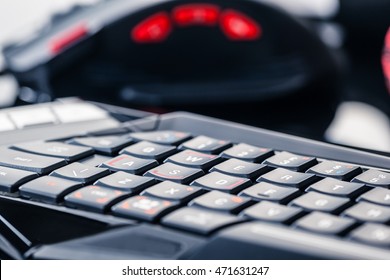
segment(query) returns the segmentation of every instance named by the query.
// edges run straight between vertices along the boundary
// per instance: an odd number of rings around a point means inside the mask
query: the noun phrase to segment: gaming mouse
[[[71,95],[78,95],[88,99],[132,105],[187,109],[213,115],[218,105],[220,114],[236,112],[240,115],[243,108],[265,112],[265,117],[273,122],[283,123],[282,119],[300,119],[315,115],[327,115],[327,123],[331,119],[337,93],[337,66],[328,48],[304,24],[278,8],[253,0],[131,0],[113,0],[101,2],[95,5],[74,9],[66,14],[54,17],[52,23],[33,39],[16,46],[7,47],[4,52],[9,70],[17,77],[20,85],[57,97]],[[323,106],[326,112],[322,114],[317,110]],[[260,115],[257,119],[265,119]]]

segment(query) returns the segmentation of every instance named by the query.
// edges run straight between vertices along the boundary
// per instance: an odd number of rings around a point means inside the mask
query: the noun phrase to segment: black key
[[[99,137],[95,137],[75,138],[70,140],[70,143],[89,147],[95,150],[96,152],[108,155],[112,155],[117,153],[123,148],[127,146],[132,143],[131,139],[121,136],[103,136]]]
[[[273,167],[277,167],[289,169],[295,171],[304,171],[317,163],[316,159],[312,157],[298,155],[287,152],[281,152],[269,158],[264,161],[264,164],[266,164]]]
[[[175,146],[185,141],[190,138],[191,135],[187,133],[183,132],[173,131],[154,131],[152,132],[140,132],[132,133],[131,132],[130,137],[136,141],[147,141],[163,145],[173,145]]]
[[[75,161],[93,154],[93,149],[86,147],[82,147],[74,145],[71,145],[59,142],[35,142],[31,143],[15,144],[11,148],[26,152],[36,154],[47,156],[57,157],[65,159],[67,161]]]
[[[191,207],[185,207],[177,210],[171,213],[162,219],[162,223],[165,225],[200,234],[207,235],[223,227],[240,222],[242,219],[236,216],[215,211],[210,211],[199,208]]]
[[[390,246],[390,227],[385,225],[368,223],[363,225],[351,232],[350,237],[353,241],[354,240],[372,245],[381,246],[382,248],[386,247],[389,248]]]
[[[261,182],[244,190],[238,195],[241,196],[248,197],[254,200],[260,201],[265,200],[277,202],[284,203],[299,195],[299,190],[295,188],[283,187],[272,184],[265,182]]]
[[[390,188],[390,173],[385,172],[377,170],[368,170],[356,177],[351,181],[356,182],[357,182],[365,184],[369,186]]]
[[[191,185],[197,186],[208,189],[213,190],[217,190],[225,192],[233,193],[237,193],[241,190],[251,185],[251,180],[244,178],[235,177],[217,172],[213,172],[195,180]]]
[[[183,184],[187,184],[191,182],[195,179],[203,175],[204,174],[202,170],[180,166],[172,163],[164,163],[164,164],[155,168],[150,170],[143,175],[155,178],[161,181],[169,180],[178,183]]]
[[[131,218],[135,218],[152,222],[158,219],[163,215],[169,211],[173,210],[177,206],[176,202],[151,197],[143,196],[136,196],[127,199],[113,206],[111,210],[115,215],[123,217]]]
[[[19,189],[20,194],[22,197],[29,198],[50,203],[57,203],[61,201],[65,195],[81,187],[81,184],[77,182],[51,176],[43,176],[27,183],[21,186]]]
[[[62,159],[58,158],[44,156],[31,154],[14,150],[7,149],[3,147],[0,151],[0,166],[3,166],[20,169],[33,172],[40,174],[47,174],[53,170],[66,165],[66,161]]]
[[[187,149],[194,150],[199,152],[206,153],[217,154],[230,147],[231,145],[230,141],[220,140],[204,136],[199,136],[195,138],[188,141],[184,143],[179,146],[179,149],[183,150]]]
[[[266,165],[248,162],[236,159],[230,159],[213,167],[210,171],[211,172],[216,171],[222,173],[223,173],[234,176],[243,177],[251,179],[257,178],[259,176],[269,171],[269,169]]]
[[[164,181],[143,191],[142,195],[158,197],[158,198],[170,200],[174,200],[179,202],[188,201],[204,192],[201,188],[193,186],[189,186],[183,185],[168,181]]]
[[[128,154],[136,157],[148,159],[154,159],[160,161],[164,160],[167,157],[175,153],[176,149],[172,146],[167,146],[151,143],[146,141],[142,141],[128,147],[120,151],[120,154]]]
[[[188,167],[193,168],[197,168],[205,170],[207,170],[216,164],[217,164],[223,160],[219,157],[220,156],[215,155],[200,153],[195,151],[189,150],[185,150],[172,156],[165,160],[165,162],[170,162]]]
[[[98,154],[94,154],[93,156],[80,160],[77,162],[93,167],[97,167],[101,165],[103,163],[113,158],[106,156]]]
[[[341,180],[348,180],[352,178],[358,174],[361,173],[361,168],[356,166],[330,161],[324,161],[314,166],[307,171],[307,173],[311,173],[321,177],[330,177]]]
[[[236,145],[224,151],[221,155],[222,157],[227,158],[236,158],[242,160],[253,162],[261,162],[265,160],[267,158],[273,155],[274,153],[271,149],[263,148],[241,143],[241,144]]]
[[[358,198],[358,201],[367,201],[372,203],[379,204],[386,206],[390,206],[390,190],[382,188],[375,188],[369,191],[370,192],[365,193]]]
[[[387,207],[374,204],[366,202],[360,202],[345,211],[342,213],[346,216],[351,217],[360,221],[367,222],[372,222],[385,223],[390,221],[390,207]]]
[[[144,173],[148,170],[157,166],[158,166],[158,162],[156,160],[150,159],[143,159],[132,156],[126,155],[123,154],[116,157],[105,162],[100,165],[100,167],[104,167],[107,168],[112,171],[122,171],[138,175]]]
[[[76,181],[85,184],[91,183],[102,177],[109,175],[109,170],[105,168],[100,168],[92,167],[76,162],[56,170],[51,173],[50,176],[54,176],[63,178]]]
[[[94,185],[102,186],[104,187],[116,189],[125,192],[133,193],[137,193],[154,184],[155,183],[154,179],[135,175],[120,171],[110,175],[102,178],[95,182]]]
[[[313,212],[298,220],[294,225],[298,228],[314,232],[323,234],[342,235],[347,231],[355,224],[354,220],[349,218],[339,217],[325,213],[317,212]]]
[[[307,211],[319,211],[336,213],[347,207],[350,201],[346,198],[331,196],[314,192],[309,192],[295,199],[288,204],[290,205],[300,207]]]
[[[338,180],[331,178],[324,178],[324,179],[310,186],[306,191],[315,191],[320,192],[326,194],[352,198],[358,196],[368,189],[363,184],[357,183],[352,183]]]
[[[311,184],[316,180],[315,176],[311,174],[301,173],[280,168],[274,170],[263,175],[256,180],[259,182],[264,181],[285,186],[302,188],[307,186]]]
[[[238,212],[242,209],[250,205],[250,200],[246,198],[240,197],[234,195],[228,194],[218,191],[212,191],[196,198],[190,202],[189,206],[196,206],[206,208],[210,210],[214,210],[227,212],[234,213]]]
[[[77,208],[102,213],[106,211],[110,206],[114,204],[121,199],[128,195],[128,193],[113,189],[97,186],[87,186],[73,192],[64,197],[65,205],[73,208]]]
[[[270,222],[286,223],[290,223],[294,219],[299,216],[303,211],[299,208],[293,207],[289,207],[275,203],[266,201],[261,202],[256,204],[244,210],[241,214],[245,217],[252,219],[260,220]]]
[[[0,166],[0,191],[9,192],[13,192],[17,191],[19,186],[39,176],[36,173],[27,171],[21,170],[5,167]]]

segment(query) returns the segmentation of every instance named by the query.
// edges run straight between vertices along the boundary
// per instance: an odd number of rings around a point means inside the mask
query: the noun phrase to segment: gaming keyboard
[[[178,112],[161,115],[148,115],[124,122],[115,121],[108,113],[99,116],[96,123],[80,126],[82,121],[65,126],[57,122],[0,134],[5,143],[0,149],[0,249],[3,258],[36,259],[390,259],[390,157],[324,143],[189,113]],[[43,105],[56,116],[52,105]],[[103,127],[98,126],[109,119],[112,123]],[[96,105],[80,102],[90,109]],[[77,115],[68,116],[77,120]]]

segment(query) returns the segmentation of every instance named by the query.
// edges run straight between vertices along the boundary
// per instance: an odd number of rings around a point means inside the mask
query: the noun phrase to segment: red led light
[[[62,51],[71,45],[75,43],[85,37],[88,33],[88,29],[85,24],[80,24],[78,25],[73,27],[65,31],[51,40],[49,42],[49,49],[52,54],[56,54]]]
[[[131,36],[134,41],[138,43],[158,43],[163,41],[167,39],[172,29],[172,25],[169,16],[166,12],[159,12],[147,18],[134,27],[131,32]]]
[[[211,26],[216,25],[218,21],[220,10],[218,6],[209,4],[189,4],[185,5],[182,5],[175,8],[172,13],[172,17],[177,25],[182,26],[200,25]]]
[[[221,27],[223,31],[228,38],[232,40],[243,41],[251,41],[260,38],[262,31],[260,25],[248,16],[240,12],[233,10],[229,9],[222,12],[220,23],[221,23]]]

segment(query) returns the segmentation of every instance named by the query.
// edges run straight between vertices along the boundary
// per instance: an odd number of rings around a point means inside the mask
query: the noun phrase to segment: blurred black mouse
[[[4,52],[8,68],[17,78],[21,87],[33,89],[39,101],[39,93],[53,97],[77,95],[86,99],[162,111],[182,109],[307,136],[320,136],[332,119],[337,103],[339,80],[337,64],[328,49],[307,26],[282,10],[254,0],[207,0],[203,1],[171,0],[110,0],[92,6],[77,8],[66,14],[54,17],[50,26],[33,39],[16,46],[7,47]]]

